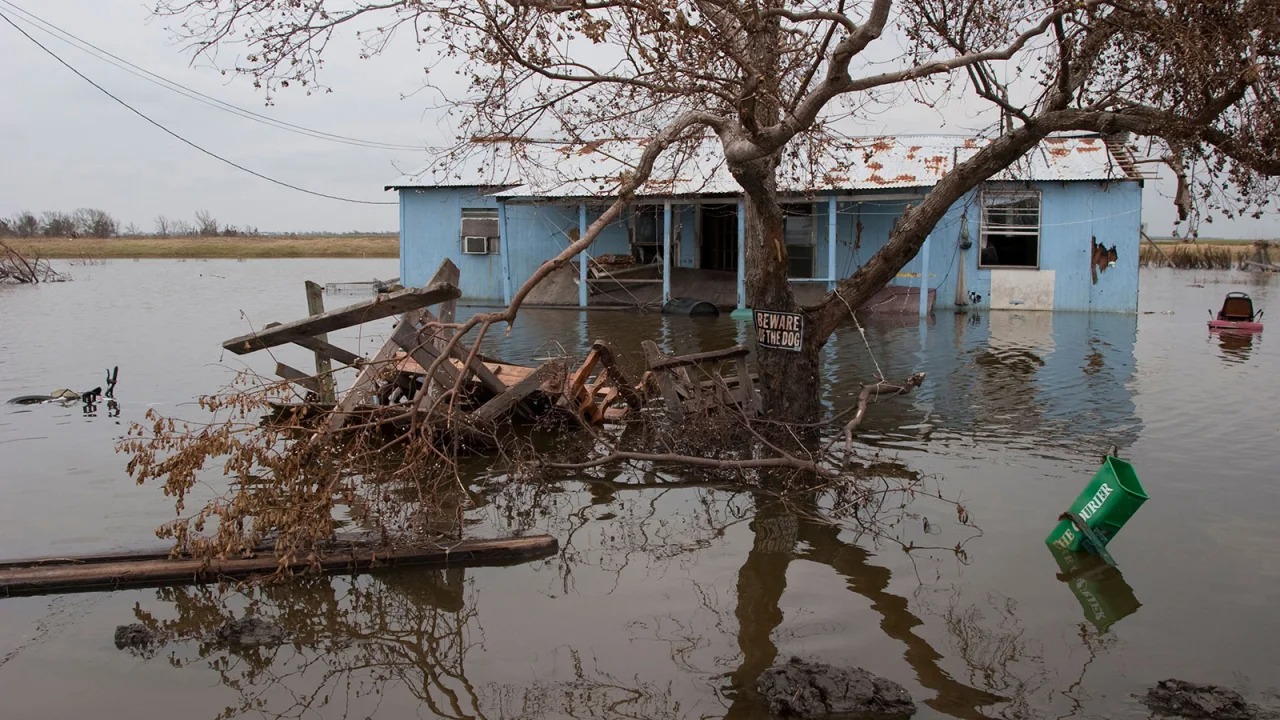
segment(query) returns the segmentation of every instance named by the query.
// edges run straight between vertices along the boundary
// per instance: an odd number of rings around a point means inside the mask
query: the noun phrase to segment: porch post
[[[827,291],[834,291],[837,278],[836,271],[837,221],[837,200],[834,195],[828,198],[828,256]]]
[[[579,255],[579,306],[584,308],[588,306],[588,254],[585,248]],[[585,202],[579,202],[579,239],[585,236],[587,229],[587,219],[586,206]]]
[[[736,271],[737,309],[746,309],[745,272],[746,239],[745,218],[745,202],[744,198],[739,198],[737,212],[737,264]]]
[[[929,285],[928,281],[929,267],[929,260],[932,232],[926,238],[920,253],[921,260],[919,314],[922,318],[928,315],[928,295]]]
[[[512,294],[509,251],[509,239],[505,201],[499,198],[498,205],[500,263],[502,275],[502,282],[504,303],[508,305],[512,302]]]
[[[671,270],[672,266],[671,259],[672,231],[672,205],[668,199],[664,203],[663,226],[663,296],[662,300],[664,305],[671,299]]]

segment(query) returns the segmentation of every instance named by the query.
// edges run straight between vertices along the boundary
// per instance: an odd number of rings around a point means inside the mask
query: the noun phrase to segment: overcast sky
[[[191,55],[172,41],[163,19],[151,17],[146,5],[136,0],[0,0],[0,11],[81,72],[172,131],[251,170],[306,189],[357,200],[394,202],[395,194],[381,190],[386,183],[426,162],[425,152],[358,147],[303,136],[244,119],[181,96],[113,66],[22,21],[9,2],[140,67],[222,101],[309,129],[366,140],[417,147],[446,145],[452,134],[441,125],[438,94],[414,93],[422,84],[424,57],[404,42],[379,58],[360,60],[352,42],[331,46],[322,78],[334,91],[310,96],[294,91],[282,92],[270,108],[248,79],[221,75],[206,62],[191,63]],[[0,23],[0,217],[25,209],[37,212],[95,206],[150,232],[157,214],[189,220],[196,210],[208,210],[221,222],[268,231],[394,231],[399,220],[395,205],[363,205],[318,198],[272,184],[209,157],[163,133],[82,80],[4,22]],[[942,115],[911,108],[877,117],[865,133],[959,133],[979,129],[948,123]],[[1166,234],[1172,226],[1172,207],[1160,183],[1148,183],[1143,212],[1153,234]],[[1262,221],[1217,222],[1201,230],[1201,235],[1280,238],[1274,215]]]

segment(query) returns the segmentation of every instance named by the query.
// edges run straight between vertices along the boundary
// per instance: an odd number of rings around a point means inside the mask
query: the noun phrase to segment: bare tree
[[[399,35],[439,51],[465,70],[470,92],[453,91],[462,139],[476,136],[527,139],[549,134],[579,141],[624,137],[646,138],[646,151],[632,172],[616,180],[611,207],[549,269],[564,265],[613,221],[648,177],[658,156],[714,135],[747,201],[747,294],[751,306],[804,313],[808,331],[802,354],[759,348],[758,359],[766,409],[775,418],[806,419],[818,414],[818,353],[833,331],[909,262],[949,207],[1053,134],[1073,131],[1146,137],[1153,155],[1164,158],[1179,175],[1182,212],[1193,213],[1193,201],[1231,213],[1258,211],[1280,175],[1280,103],[1280,6],[1260,0],[1205,4],[1196,0],[801,0],[534,0],[464,4],[435,0],[327,2],[323,0],[158,0],[157,12],[178,17],[185,35],[211,56],[225,42],[247,42],[235,68],[271,92],[295,85],[313,89],[329,40],[340,30],[362,31],[363,53],[378,53]],[[897,221],[886,245],[814,306],[799,307],[787,279],[787,254],[778,192],[780,168],[799,153],[840,148],[843,129],[910,97],[931,105],[974,98],[1000,113],[999,136],[953,168]],[[522,295],[508,312],[484,322],[511,320]]]
[[[74,216],[77,232],[82,236],[96,238],[107,238],[117,236],[119,229],[118,221],[105,211],[91,208],[82,208],[75,211]]]
[[[155,220],[155,233],[158,237],[165,238],[169,237],[172,231],[172,222],[165,215],[159,215]]]
[[[16,214],[12,221],[12,227],[15,234],[19,237],[34,237],[40,233],[40,221],[32,211],[24,210]]]
[[[208,210],[197,210],[195,213],[195,233],[203,237],[212,237],[219,235],[219,225],[217,221]]]
[[[41,233],[47,237],[70,237],[76,234],[77,230],[76,218],[71,214],[59,211],[48,211],[43,214],[41,225]]]

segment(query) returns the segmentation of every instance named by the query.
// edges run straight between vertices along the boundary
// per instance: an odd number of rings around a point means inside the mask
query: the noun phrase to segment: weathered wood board
[[[218,561],[208,564],[192,559],[171,559],[148,552],[132,556],[87,557],[83,563],[75,558],[56,558],[0,564],[0,597],[86,591],[103,591],[131,587],[201,584],[268,574],[277,571],[279,561],[273,556]],[[348,551],[333,551],[318,560],[321,572],[345,572],[379,567],[420,565],[453,566],[504,564],[547,557],[558,552],[558,542],[548,534],[513,538],[460,540],[455,543],[390,550],[371,550],[364,546],[354,546]],[[294,572],[306,572],[311,565],[304,559],[289,565]]]
[[[224,348],[237,354],[244,354],[258,350],[294,342],[300,337],[309,337],[400,314],[412,310],[426,307],[458,298],[461,293],[456,286],[448,283],[438,282],[423,288],[407,289],[311,317],[264,328],[256,332],[230,339],[223,343]]]

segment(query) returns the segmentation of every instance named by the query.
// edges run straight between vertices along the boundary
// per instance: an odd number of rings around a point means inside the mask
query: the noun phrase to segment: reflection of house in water
[[[1130,387],[1135,368],[1136,315],[1107,313],[1049,313],[1006,311],[977,314],[940,315],[937,329],[928,333],[917,361],[929,377],[914,400],[931,408],[931,421],[940,427],[1028,447],[1072,445],[1082,442],[1100,454],[1112,443],[1125,447],[1134,440],[1140,425]]]

